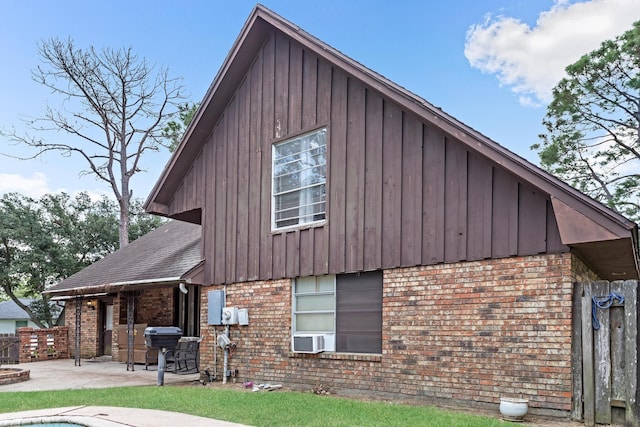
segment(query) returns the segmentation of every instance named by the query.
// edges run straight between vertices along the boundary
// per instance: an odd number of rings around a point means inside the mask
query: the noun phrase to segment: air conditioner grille
[[[318,353],[324,351],[325,344],[324,339],[324,335],[297,335],[293,337],[293,352],[310,353]]]

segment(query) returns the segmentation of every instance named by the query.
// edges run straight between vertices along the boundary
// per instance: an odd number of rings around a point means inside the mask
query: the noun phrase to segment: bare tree
[[[33,79],[51,90],[53,94],[61,96],[63,100],[59,108],[46,107],[44,115],[26,122],[36,135],[46,134],[56,139],[19,134],[15,131],[3,133],[14,142],[27,145],[37,151],[32,156],[16,158],[31,159],[54,150],[65,156],[77,155],[85,159],[89,168],[81,171],[81,175],[92,175],[109,184],[119,204],[120,210],[119,243],[121,248],[128,244],[129,214],[133,192],[130,186],[130,178],[141,170],[140,161],[146,151],[156,151],[165,146],[162,130],[176,112],[179,103],[183,98],[182,79],[169,77],[166,67],[158,68],[135,55],[131,49],[117,49],[106,48],[99,51],[92,47],[84,50],[75,47],[72,40],[49,39],[38,44],[38,50],[43,64],[32,71]]]

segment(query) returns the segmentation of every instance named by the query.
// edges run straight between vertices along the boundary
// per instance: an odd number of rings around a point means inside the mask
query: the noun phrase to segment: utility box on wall
[[[208,291],[208,325],[222,325],[222,310],[224,306],[225,294],[223,290],[217,290],[213,291]]]
[[[234,325],[238,324],[238,311],[237,307],[223,307],[222,312],[222,324],[229,325]]]
[[[238,324],[241,326],[245,326],[249,325],[249,322],[248,309],[244,308],[240,309],[238,309]]]

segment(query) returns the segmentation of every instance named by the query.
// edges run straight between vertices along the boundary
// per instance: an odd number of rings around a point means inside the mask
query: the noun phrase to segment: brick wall
[[[81,358],[91,358],[97,356],[99,351],[98,322],[98,309],[92,309],[87,304],[87,299],[81,302],[82,306],[81,311],[81,334],[80,338],[81,354]],[[75,356],[76,318],[75,299],[66,302],[65,307],[65,323],[69,330],[69,351],[72,356]]]
[[[602,280],[598,275],[594,272],[580,259],[577,256],[573,255],[572,260],[572,273],[574,280],[579,283],[587,283]]]
[[[135,301],[135,319],[134,323],[145,323],[155,326],[173,326],[174,311],[173,288],[156,288],[136,292]],[[118,313],[118,315],[114,314],[114,322],[125,326],[127,322],[127,302],[126,293],[122,292],[116,300],[117,305],[114,305],[114,313]]]
[[[20,340],[19,346],[19,362],[24,363],[58,359],[68,359],[70,356],[68,351],[69,347],[68,336],[69,338],[69,328],[65,327],[41,328],[42,329],[33,328],[19,328],[17,332]]]
[[[529,398],[531,413],[564,415],[571,409],[571,323],[572,257],[567,253],[387,270],[384,274],[383,323],[383,347],[381,355],[332,354],[302,355],[290,353],[291,315],[291,280],[243,283],[227,286],[227,305],[249,309],[250,326],[231,327],[230,339],[237,343],[237,349],[230,351],[229,369],[238,369],[238,381],[283,382],[286,386],[308,388],[322,383],[343,394],[359,392],[386,397],[415,400],[424,403],[451,404],[494,409],[501,396]],[[217,287],[203,287],[201,367],[212,367],[216,350],[218,376],[222,379],[222,352],[215,348],[215,335],[224,331],[224,327],[207,326],[207,292]]]
[[[135,323],[145,323],[151,326],[172,326],[174,314],[173,288],[161,288],[141,291],[136,293],[135,302]],[[97,356],[100,348],[98,326],[100,313],[98,309],[94,310],[88,307],[85,300],[82,305],[81,324],[81,358],[91,358]],[[126,294],[123,292],[113,299],[114,313],[112,336],[112,357],[118,358],[118,325],[127,325],[127,303]],[[75,335],[76,321],[75,300],[70,300],[66,302],[65,317],[65,323],[69,328],[69,352],[75,356]]]
[[[288,374],[289,364],[291,320],[291,280],[277,280],[275,281],[261,281],[239,284],[227,287],[227,304],[249,309],[250,326],[232,327],[230,334],[231,340],[239,344],[237,349],[230,352],[229,369],[238,369],[242,378],[259,378],[265,381],[281,381]],[[219,378],[222,378],[222,350],[215,345],[215,335],[225,331],[223,326],[213,327],[207,325],[207,313],[208,309],[207,292],[216,287],[202,287],[201,302],[201,336],[203,340],[201,344],[201,367],[214,366],[213,361],[217,352],[218,365],[217,369]]]
[[[568,411],[571,406],[571,306],[572,284],[570,254],[561,254],[394,270],[385,273],[385,305],[383,311],[383,355],[391,356],[389,362],[383,357],[385,367],[402,372],[403,381],[410,393],[440,400],[469,400],[480,403],[497,403],[501,396],[527,398],[532,408]]]
[[[135,297],[134,324],[146,324],[149,326],[173,326],[174,313],[175,309],[174,304],[174,288],[156,288],[137,292]],[[114,299],[114,320],[112,340],[112,357],[117,358],[119,347],[119,325],[127,326],[127,300],[126,293],[122,292],[119,297]]]

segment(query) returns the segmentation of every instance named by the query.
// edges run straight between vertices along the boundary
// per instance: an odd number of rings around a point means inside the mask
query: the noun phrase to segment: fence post
[[[583,417],[583,375],[582,368],[583,364],[582,353],[582,323],[581,319],[582,313],[582,293],[584,288],[584,284],[575,281],[573,285],[572,306],[572,376],[573,380],[572,389],[572,406],[571,419],[575,421],[580,421]]]
[[[592,288],[591,284],[585,284],[583,290],[581,303],[582,333],[582,360],[583,378],[584,422],[585,426],[595,426],[595,389],[594,366],[593,348],[592,315],[591,309],[592,305]]]
[[[627,425],[638,426],[638,412],[636,396],[638,376],[637,366],[638,358],[638,342],[637,337],[638,333],[637,298],[637,290],[638,282],[634,280],[629,280],[624,282],[624,292],[625,302],[624,317],[625,341],[624,346],[626,389],[625,396],[626,400],[625,405],[625,418]]]

